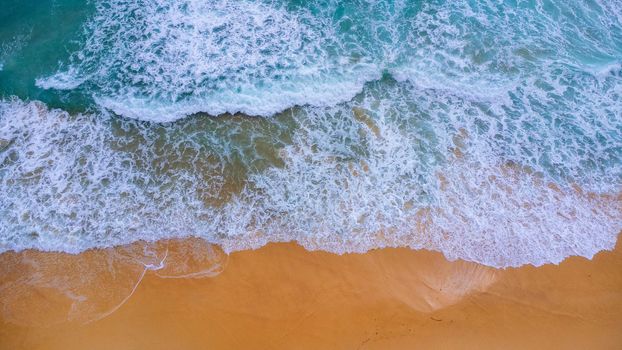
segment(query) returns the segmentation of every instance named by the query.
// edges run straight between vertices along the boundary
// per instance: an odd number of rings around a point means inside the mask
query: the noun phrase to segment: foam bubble
[[[200,112],[216,115],[226,112],[268,116],[296,105],[329,106],[349,100],[362,89],[364,82],[375,81],[387,72],[400,80],[417,84],[421,88],[446,88],[489,100],[508,99],[507,92],[519,88],[525,79],[542,75],[563,66],[584,68],[617,60],[622,52],[622,11],[618,5],[608,2],[567,4],[563,2],[498,5],[460,1],[419,4],[399,1],[394,3],[379,1],[343,4],[320,0],[294,4],[277,1],[133,1],[107,0],[96,4],[96,14],[87,22],[84,44],[56,74],[38,79],[37,86],[47,89],[79,89],[94,98],[100,105],[124,116],[163,122]]]
[[[35,84],[39,87],[45,89],[51,89],[70,90],[78,88],[81,84],[85,82],[85,79],[76,78],[77,73],[76,73],[75,69],[70,69],[70,70],[57,73],[49,77],[41,78],[36,79]]]
[[[257,205],[264,205],[277,216],[287,218],[276,223],[278,229],[296,235],[308,248],[334,250],[339,252],[362,251],[380,246],[406,246],[439,250],[452,259],[460,258],[497,266],[512,266],[527,263],[540,264],[560,261],[568,255],[591,256],[599,250],[612,248],[619,230],[620,202],[612,197],[589,196],[572,188],[565,179],[560,182],[552,171],[533,159],[558,157],[557,170],[563,169],[585,188],[619,192],[621,169],[611,163],[605,170],[590,173],[581,168],[582,161],[589,159],[604,167],[608,156],[596,161],[588,143],[573,144],[569,139],[566,146],[547,148],[544,134],[541,143],[523,144],[521,149],[506,148],[521,138],[503,124],[513,120],[495,120],[488,109],[455,96],[414,90],[399,84],[397,89],[379,89],[384,95],[374,97],[371,92],[353,112],[348,104],[331,111],[316,111],[305,122],[294,143],[283,152],[286,165],[252,179],[265,195]],[[608,147],[613,153],[620,141],[612,137]],[[360,122],[357,113],[364,113],[374,122]],[[574,121],[574,127],[582,128],[582,121]],[[607,134],[606,126],[599,131]]]
[[[461,258],[499,267],[558,262],[570,255],[590,257],[599,250],[612,248],[620,228],[622,168],[621,125],[622,78],[618,61],[622,50],[622,10],[617,2],[588,3],[536,2],[519,4],[459,1],[426,3],[377,1],[347,4],[315,0],[299,4],[240,1],[108,1],[98,2],[96,14],[86,26],[86,41],[62,71],[36,82],[40,87],[81,91],[93,98],[103,111],[75,115],[15,100],[0,103],[0,191],[0,249],[34,248],[75,252],[94,247],[193,235],[223,246],[228,251],[258,247],[268,242],[296,240],[308,248],[345,252],[392,246],[434,249],[453,259]],[[241,116],[179,118],[202,111],[216,115],[232,111],[272,117],[251,119]],[[115,118],[108,111],[141,120],[172,123],[162,125]]]
[[[37,80],[37,86],[46,89],[74,89],[86,82],[83,88],[90,91],[100,105],[128,117],[159,121],[168,121],[201,111],[215,114],[242,112],[251,115],[270,115],[292,106],[309,104],[327,106],[352,98],[361,89],[364,82],[379,78],[380,70],[375,64],[363,58],[353,62],[339,61],[339,56],[331,57],[330,51],[342,51],[341,44],[335,41],[334,28],[321,16],[315,16],[303,7],[288,7],[284,4],[243,1],[135,1],[131,2],[111,0],[98,4],[96,14],[87,26],[87,38],[83,50],[73,55],[70,68]]]
[[[273,119],[256,119],[195,117],[172,125],[145,124],[94,114],[71,115],[33,102],[6,101],[1,104],[0,139],[5,140],[0,153],[1,218],[0,245],[3,251],[30,248],[74,252],[143,240],[196,236],[222,246],[227,251],[254,248],[270,242],[295,240],[310,249],[322,249],[340,253],[390,246],[405,246],[438,250],[451,259],[461,258],[499,267],[558,262],[570,255],[593,256],[597,251],[613,248],[620,225],[621,201],[601,189],[619,189],[620,168],[603,163],[590,173],[580,168],[582,156],[595,145],[587,142],[551,151],[571,152],[575,163],[564,163],[569,172],[576,171],[573,183],[559,179],[525,154],[506,152],[504,138],[489,136],[491,131],[514,137],[504,127],[495,129],[488,110],[454,96],[419,91],[408,84],[387,82],[368,87],[354,102],[333,107],[292,110]],[[532,143],[529,152],[547,152]],[[482,118],[492,125],[482,130]],[[610,138],[610,148],[620,143]]]
[[[19,34],[15,35],[8,40],[0,43],[0,71],[4,70],[4,65],[12,58],[20,52],[27,44],[30,40],[32,35],[31,30],[22,30]]]

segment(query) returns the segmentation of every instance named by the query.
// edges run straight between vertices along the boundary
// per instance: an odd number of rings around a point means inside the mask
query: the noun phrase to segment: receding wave
[[[199,112],[215,115],[240,112],[250,115],[268,116],[296,105],[329,106],[348,101],[363,89],[363,83],[376,80],[387,72],[399,80],[409,80],[423,88],[450,88],[481,97],[511,100],[513,91],[526,85],[538,85],[543,94],[563,94],[567,88],[578,88],[566,79],[569,70],[618,64],[622,55],[622,10],[617,2],[533,3],[519,6],[455,1],[439,3],[400,1],[342,2],[317,0],[300,3],[281,1],[142,1],[105,0],[97,3],[95,13],[85,26],[84,44],[56,74],[38,79],[37,86],[48,89],[79,89],[93,97],[98,104],[123,116],[154,121],[171,121]]]
[[[255,248],[271,241],[298,241],[306,247],[344,253],[388,246],[404,246],[442,251],[450,259],[462,258],[494,266],[509,266],[558,262],[571,254],[590,257],[598,251],[613,248],[620,226],[622,209],[619,198],[620,170],[619,165],[588,169],[581,166],[584,161],[607,165],[607,152],[619,153],[619,141],[602,144],[603,151],[593,154],[587,136],[577,133],[576,139],[559,146],[544,133],[530,147],[518,143],[505,121],[492,118],[488,109],[465,101],[452,103],[479,116],[453,113],[423,101],[439,101],[437,92],[422,92],[409,85],[392,81],[370,86],[352,102],[332,107],[293,109],[268,119],[228,116],[217,118],[200,115],[171,124],[151,124],[96,114],[71,115],[59,110],[49,110],[39,102],[5,101],[0,106],[0,165],[1,212],[0,245],[3,250],[32,248],[73,252],[143,240],[197,235],[230,250]],[[549,168],[531,160],[545,158],[555,161]],[[571,125],[580,128],[581,119]]]
[[[170,121],[198,112],[207,112],[214,115],[231,112],[268,116],[292,106],[308,104],[327,106],[352,98],[366,81],[380,78],[381,72],[372,59],[356,53],[355,47],[346,53],[348,43],[340,42],[330,18],[326,18],[322,4],[307,7],[258,1],[112,1],[99,2],[96,14],[86,26],[87,36],[83,49],[74,55],[69,69],[38,80],[37,84],[42,88],[73,89],[82,85],[91,92],[99,104],[125,116],[156,121]]]
[[[28,35],[0,55],[0,93],[0,251],[32,248],[73,252],[143,240],[195,236],[223,246],[226,251],[259,247],[267,242],[296,240],[306,247],[343,253],[394,245],[439,250],[452,259],[460,258],[498,267],[558,262],[570,255],[590,257],[600,250],[612,248],[622,227],[622,9],[618,1],[501,3],[458,1],[289,1],[101,0],[84,9],[85,23],[73,24],[83,29],[57,64],[34,71],[27,58],[44,62]],[[20,86],[11,80],[26,77],[37,86]],[[45,35],[35,30],[32,40]],[[48,72],[34,76],[29,71]]]

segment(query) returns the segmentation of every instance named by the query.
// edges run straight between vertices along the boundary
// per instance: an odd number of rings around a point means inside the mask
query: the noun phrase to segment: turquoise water
[[[199,236],[232,250],[257,247],[268,242],[295,240],[309,248],[343,252],[389,246],[436,249],[450,258],[463,258],[498,267],[556,262],[570,255],[588,256],[613,246],[622,221],[619,195],[622,181],[622,5],[614,1],[210,1],[175,0],[37,1],[28,3],[0,0],[0,191],[0,250],[33,248],[77,252],[89,248],[188,235]]]

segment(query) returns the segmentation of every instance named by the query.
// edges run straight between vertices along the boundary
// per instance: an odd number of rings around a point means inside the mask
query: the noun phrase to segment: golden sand
[[[29,251],[0,254],[0,349],[90,349],[414,349],[622,349],[622,244],[611,252],[600,252],[593,260],[571,257],[559,265],[533,266],[499,270],[464,261],[449,262],[439,253],[402,249],[381,249],[362,254],[337,255],[324,252],[309,252],[297,245],[288,243],[271,244],[257,250],[237,252],[227,256],[217,248],[195,239],[154,243],[142,243],[111,249],[90,251],[77,255]]]

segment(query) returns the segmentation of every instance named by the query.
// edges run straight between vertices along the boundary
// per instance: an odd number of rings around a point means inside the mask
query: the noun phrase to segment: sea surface
[[[219,0],[0,0],[0,251],[34,249],[75,253],[139,241],[194,236],[222,246],[227,252],[260,247],[269,242],[296,241],[307,248],[342,253],[385,247],[404,247],[441,251],[448,259],[463,259],[497,267],[556,263],[573,254],[590,258],[599,251],[613,248],[622,226],[622,7],[620,0],[448,1]]]

